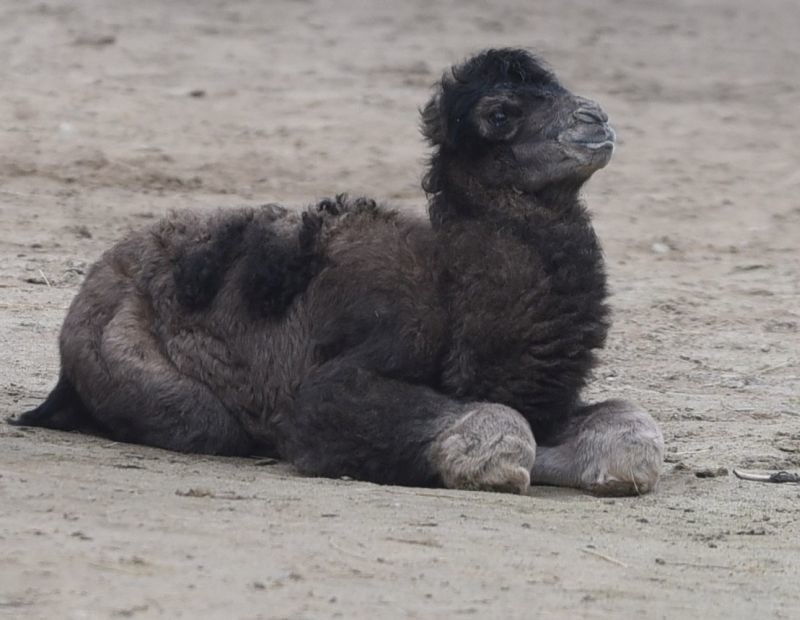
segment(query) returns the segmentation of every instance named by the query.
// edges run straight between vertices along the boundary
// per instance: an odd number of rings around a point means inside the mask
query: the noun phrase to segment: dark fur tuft
[[[335,196],[335,198],[326,198],[320,201],[312,210],[318,213],[335,217],[356,214],[367,214],[374,216],[387,211],[381,209],[375,200],[365,197],[358,197],[351,200],[347,194],[342,193]]]
[[[455,67],[443,76],[434,95],[421,112],[422,118],[422,133],[434,147],[446,146],[452,148],[463,147],[470,137],[465,121],[474,106],[480,98],[497,91],[522,88],[545,89],[559,86],[557,79],[535,56],[524,50],[507,48],[488,50]]]

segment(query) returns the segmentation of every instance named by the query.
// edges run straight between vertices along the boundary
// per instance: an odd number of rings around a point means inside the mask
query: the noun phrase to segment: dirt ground
[[[607,252],[616,322],[590,397],[624,396],[642,402],[662,424],[669,451],[658,492],[646,497],[608,500],[566,490],[534,488],[527,497],[390,487],[299,477],[281,463],[181,455],[83,436],[0,426],[0,617],[17,618],[620,618],[800,618],[800,486],[743,482],[719,469],[800,470],[800,43],[800,5],[794,0],[691,0],[664,2],[627,0],[481,2],[167,1],[0,1],[0,418],[36,405],[53,385],[58,367],[56,336],[67,306],[90,263],[120,234],[177,207],[205,208],[277,201],[298,206],[340,191],[373,195],[405,209],[421,211],[425,201],[419,186],[426,150],[417,130],[417,112],[442,69],[480,48],[498,45],[530,45],[550,61],[568,87],[602,102],[621,138],[614,160],[586,189]]]

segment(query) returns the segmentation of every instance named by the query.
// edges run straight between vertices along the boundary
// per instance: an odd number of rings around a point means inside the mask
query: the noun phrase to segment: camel
[[[611,323],[602,251],[580,193],[584,183],[611,160],[616,138],[600,105],[570,92],[538,58],[522,49],[489,49],[446,71],[422,113],[422,130],[433,150],[423,185],[429,199],[429,220],[410,217],[368,199],[336,196],[296,213],[276,205],[222,210],[210,215],[181,211],[119,241],[93,265],[67,314],[60,336],[61,374],[46,402],[11,423],[96,433],[115,439],[179,451],[225,455],[271,455],[290,461],[303,474],[397,484],[525,493],[531,483],[575,487],[604,496],[651,492],[659,477],[665,445],[656,421],[635,403],[616,399],[588,405],[580,396]]]

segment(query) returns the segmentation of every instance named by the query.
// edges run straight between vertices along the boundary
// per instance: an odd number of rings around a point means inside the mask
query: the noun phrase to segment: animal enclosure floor
[[[0,418],[37,405],[54,383],[58,368],[56,338],[64,313],[91,262],[120,235],[174,208],[211,208],[278,201],[295,207],[341,191],[368,194],[420,215],[425,198],[418,187],[427,151],[417,131],[418,111],[444,67],[482,47],[523,44],[539,50],[573,91],[601,102],[620,138],[614,159],[585,189],[608,260],[615,324],[588,396],[593,400],[617,396],[638,400],[660,421],[668,447],[661,486],[643,498],[601,499],[566,490],[534,488],[528,497],[395,487],[302,478],[281,463],[181,455],[84,436],[0,426],[0,618],[620,618],[796,618],[800,613],[800,486],[739,481],[729,470],[800,470],[800,69],[800,5],[794,0],[759,3],[724,0],[661,3],[621,0],[478,3],[409,1],[405,3],[209,1],[113,3],[83,0],[32,2],[0,1],[0,57],[4,58],[0,132]]]

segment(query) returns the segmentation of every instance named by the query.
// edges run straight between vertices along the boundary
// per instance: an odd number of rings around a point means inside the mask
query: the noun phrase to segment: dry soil
[[[534,488],[527,497],[401,488],[299,477],[281,463],[181,455],[77,435],[0,426],[0,616],[11,618],[620,618],[800,618],[800,486],[744,482],[719,469],[800,470],[800,123],[800,5],[796,0],[596,1],[477,2],[167,1],[0,1],[0,417],[37,405],[53,384],[58,368],[56,336],[67,306],[90,263],[118,236],[174,208],[206,208],[277,201],[296,207],[341,191],[374,196],[422,214],[425,200],[419,186],[426,150],[417,130],[417,113],[442,69],[481,47],[530,45],[548,59],[568,86],[603,103],[621,137],[615,159],[585,189],[608,258],[616,323],[589,395],[629,397],[644,404],[662,424],[668,447],[662,483],[652,496],[608,500],[566,490]]]

